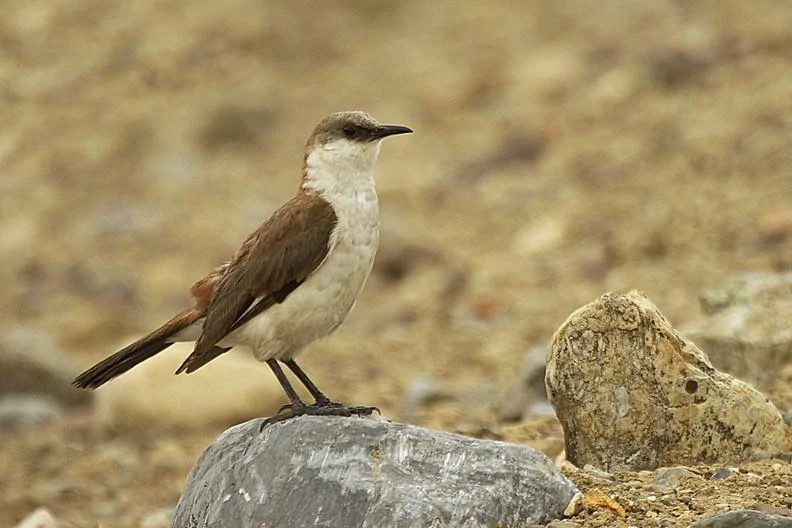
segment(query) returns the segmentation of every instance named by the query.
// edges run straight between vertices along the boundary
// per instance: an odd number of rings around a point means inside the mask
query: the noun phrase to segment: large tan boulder
[[[553,336],[547,360],[546,385],[550,400],[564,429],[567,458],[579,467],[588,464],[604,469],[649,469],[665,466],[705,463],[730,463],[787,452],[792,449],[792,433],[775,407],[760,393],[741,381],[714,368],[704,353],[678,333],[644,294],[634,291],[623,295],[607,294],[574,312]]]

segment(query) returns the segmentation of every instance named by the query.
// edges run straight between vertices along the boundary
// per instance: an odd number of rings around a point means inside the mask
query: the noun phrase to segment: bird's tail
[[[75,378],[72,385],[78,388],[95,389],[116,377],[126,372],[135,366],[159,353],[173,344],[169,338],[198,321],[202,316],[201,312],[194,307],[179,314],[154,331],[131,344],[95,365]]]

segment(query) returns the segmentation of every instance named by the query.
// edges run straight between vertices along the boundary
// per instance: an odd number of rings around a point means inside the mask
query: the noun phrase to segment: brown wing
[[[332,207],[324,200],[315,195],[301,193],[277,211],[245,241],[229,263],[213,289],[201,335],[192,354],[187,358],[177,372],[190,371],[205,363],[202,359],[205,355],[215,356],[220,354],[212,354],[213,347],[232,331],[273,305],[282,301],[303,282],[321,263],[327,254],[331,235],[335,227],[337,219]]]

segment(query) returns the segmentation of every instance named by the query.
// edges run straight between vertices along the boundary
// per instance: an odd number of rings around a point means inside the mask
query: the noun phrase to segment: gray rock
[[[701,307],[708,315],[705,319],[685,329],[685,334],[705,350],[713,365],[720,370],[740,376],[742,380],[759,385],[773,381],[785,365],[792,363],[792,327],[789,323],[792,318],[792,274],[753,273],[740,276],[722,286],[705,290],[700,296]]]
[[[730,463],[788,452],[792,447],[792,432],[777,409],[763,395],[746,384],[713,368],[704,353],[678,333],[647,298],[638,291],[622,295],[608,294],[574,312],[555,334],[548,356],[546,382],[551,403],[564,430],[566,451],[568,460],[579,467],[589,464],[611,471],[618,469],[637,470],[668,466],[707,463]]]
[[[500,419],[506,421],[514,421],[522,419],[529,415],[536,406],[546,401],[547,397],[544,381],[545,375],[546,347],[534,347],[525,355],[517,378],[508,389],[503,401],[497,412]]]
[[[41,425],[60,419],[63,414],[63,407],[50,396],[38,394],[11,394],[0,398],[0,428],[7,428],[30,427]]]
[[[518,527],[558,519],[577,490],[544,455],[525,446],[477,439],[401,424],[362,418],[302,417],[259,429],[261,420],[254,420],[225,431],[208,447],[193,468],[174,515],[173,528],[228,526],[255,528],[285,526],[392,527],[488,526]]]
[[[737,510],[705,518],[691,524],[689,528],[792,528],[792,518],[775,515],[771,515],[756,511],[750,510]]]
[[[743,274],[734,278],[720,286],[704,289],[699,296],[699,301],[704,312],[708,314],[714,314],[732,307],[758,302],[770,301],[780,299],[792,299],[792,272],[782,273],[771,273],[757,272]]]
[[[724,467],[720,467],[715,470],[710,477],[710,480],[720,480],[725,479],[729,477],[733,474],[733,470],[729,468]]]
[[[590,464],[586,464],[582,469],[587,474],[600,479],[604,479],[608,480],[613,479],[614,475],[611,473],[607,472],[595,467]]]
[[[403,414],[405,421],[411,422],[415,415],[419,409],[435,402],[453,399],[454,395],[448,386],[442,381],[426,377],[422,377],[413,380],[409,383],[405,391],[403,410]]]
[[[67,360],[66,354],[46,335],[31,327],[4,328],[0,333],[0,394],[29,393],[47,394],[62,402],[69,404],[78,404],[90,401],[90,393],[71,388],[71,381],[78,370]]]
[[[678,487],[681,478],[693,478],[698,479],[702,478],[686,468],[681,466],[677,466],[675,467],[668,467],[658,469],[652,479],[652,483],[655,484],[673,489]]]

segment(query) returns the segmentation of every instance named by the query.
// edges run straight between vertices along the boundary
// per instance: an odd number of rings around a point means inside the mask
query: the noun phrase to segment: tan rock
[[[257,417],[272,415],[287,401],[277,381],[267,367],[244,353],[232,351],[192,374],[175,376],[174,371],[193,349],[192,343],[177,343],[159,355],[139,365],[96,391],[95,418],[100,428],[200,427],[206,425],[229,425]]]
[[[642,293],[634,291],[624,295],[608,294],[574,312],[555,334],[548,353],[546,383],[549,397],[564,429],[567,458],[580,468],[587,463],[606,470],[627,469],[634,470],[701,463],[725,463],[771,455],[792,450],[792,432],[784,422],[779,412],[762,394],[740,381],[713,368],[705,354],[692,343],[679,335],[651,302]]]

